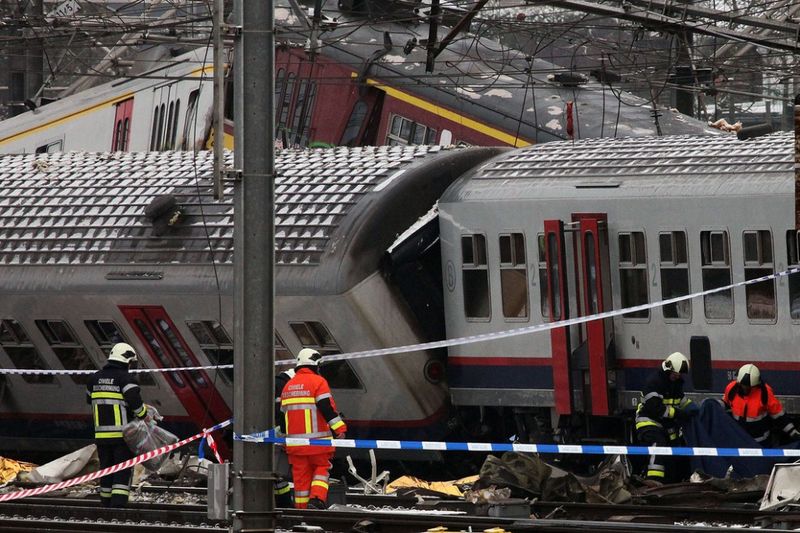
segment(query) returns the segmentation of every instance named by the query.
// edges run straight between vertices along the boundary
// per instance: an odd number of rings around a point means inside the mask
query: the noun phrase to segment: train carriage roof
[[[327,3],[322,11],[337,23],[326,25],[319,37],[322,43],[320,53],[331,58],[387,85],[458,112],[463,112],[506,131],[515,132],[529,143],[567,139],[566,111],[568,102],[573,102],[575,138],[647,136],[662,134],[719,134],[704,122],[670,109],[659,108],[657,127],[651,102],[627,92],[592,80],[576,86],[563,85],[548,78],[555,73],[567,73],[568,69],[508,47],[490,38],[471,33],[461,33],[437,56],[433,72],[426,72],[427,47],[418,44],[408,53],[403,48],[410,41],[418,43],[428,40],[429,28],[422,17],[409,13],[396,14],[386,20],[369,20],[363,16],[340,11],[335,3]],[[275,14],[278,37],[304,45],[309,31],[295,14],[286,0],[277,0]],[[451,28],[442,27],[438,36],[441,40]]]
[[[0,156],[0,265],[43,265],[102,264],[129,265],[178,263],[187,264],[231,263],[233,259],[233,187],[228,183],[225,201],[215,202],[211,192],[212,155],[208,152],[91,153],[71,152],[53,154]],[[276,156],[275,219],[276,262],[281,266],[328,267],[331,285],[338,282],[336,275],[365,275],[395,238],[427,210],[458,174],[497,153],[498,149],[449,149],[437,147],[410,146],[406,147],[346,148],[301,151],[285,149]],[[350,265],[353,272],[339,273],[343,263],[347,264],[352,244],[367,240],[362,233],[372,231],[374,263],[363,269]],[[398,206],[377,215],[370,210],[385,203]],[[350,262],[369,256],[362,248],[361,255]],[[411,193],[417,194],[416,203],[408,200]]]
[[[741,141],[735,135],[715,136],[673,136],[620,139],[595,139],[576,142],[547,143],[516,150],[499,156],[453,184],[443,196],[441,204],[477,201],[582,197],[589,198],[696,196],[719,195],[749,195],[786,193],[794,183],[793,135],[787,132]]]

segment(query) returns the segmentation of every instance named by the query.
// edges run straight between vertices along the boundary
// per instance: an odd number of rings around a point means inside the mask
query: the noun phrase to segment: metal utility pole
[[[236,88],[234,106],[237,131],[235,152],[242,178],[235,188],[234,327],[234,431],[240,435],[271,428],[274,423],[274,340],[274,283],[273,279],[274,249],[274,106],[274,20],[272,0],[235,0],[234,10],[235,24],[241,28],[236,40],[235,56]],[[233,491],[233,531],[238,532],[265,532],[274,530],[273,461],[273,446],[234,441]]]
[[[794,121],[795,143],[794,155],[795,159],[795,229],[800,231],[800,94],[797,93],[794,104]]]

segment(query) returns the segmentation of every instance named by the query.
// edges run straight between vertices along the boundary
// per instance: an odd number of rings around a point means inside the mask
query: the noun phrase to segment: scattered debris
[[[37,467],[34,464],[2,457],[0,457],[0,483],[5,484],[15,480],[22,473],[26,473]]]
[[[716,121],[707,123],[709,126],[726,132],[738,133],[742,128],[742,123],[738,121],[733,124],[729,123],[723,118]]]

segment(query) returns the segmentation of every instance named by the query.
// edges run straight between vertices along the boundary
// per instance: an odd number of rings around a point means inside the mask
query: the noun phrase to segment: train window
[[[502,301],[504,317],[523,319],[528,317],[527,267],[526,267],[524,234],[520,233],[513,233],[499,236],[501,285]]]
[[[229,336],[222,325],[216,321],[211,320],[207,321],[187,321],[187,325],[197,340],[201,348],[208,358],[212,365],[228,365],[233,364],[234,358],[233,344]],[[233,369],[222,369],[218,371],[223,380],[229,384],[233,382]]]
[[[648,293],[648,274],[646,258],[646,241],[644,232],[635,231],[618,234],[619,252],[619,264],[621,303],[623,308],[647,304],[649,300]],[[624,318],[649,319],[650,311],[646,309],[624,314]]]
[[[21,102],[25,100],[26,90],[26,71],[11,71],[10,76],[9,89],[11,102]]]
[[[1,319],[0,324],[0,344],[17,369],[50,369],[35,347],[20,323],[13,319]],[[39,384],[51,383],[55,382],[55,376],[50,374],[21,374],[22,379],[28,383]]]
[[[323,355],[333,355],[341,353],[340,348],[326,326],[322,322],[291,322],[290,326],[297,336],[303,348],[313,348]],[[323,358],[320,364],[320,371],[332,388],[343,389],[363,389],[363,385],[349,363],[344,360],[326,362]]]
[[[464,306],[465,315],[469,319],[479,319],[484,320],[490,318],[491,304],[489,289],[488,269],[486,251],[486,243],[485,236],[480,234],[462,236],[462,275]]]
[[[553,295],[552,306],[553,306],[552,321],[556,321],[561,320],[561,306],[562,302],[561,297],[561,290],[562,282],[560,268],[560,262],[555,259],[552,263],[551,274],[553,275],[548,278],[547,292]],[[547,235],[547,254],[552,258],[558,258],[558,245],[556,236],[553,232]]]
[[[690,282],[687,247],[687,237],[684,231],[659,232],[660,268],[661,294],[664,300],[690,294]],[[673,321],[690,322],[692,317],[692,307],[690,299],[662,306],[663,316],[666,321]]]
[[[732,276],[729,256],[728,231],[701,231],[701,259],[703,290],[706,291],[731,284]],[[706,318],[710,320],[721,320],[732,322],[734,317],[733,293],[731,289],[704,295],[704,310]]]
[[[279,132],[287,129],[287,121],[289,117],[289,112],[294,94],[295,81],[296,77],[296,73],[289,73],[287,78],[282,100],[282,104],[277,128]]]
[[[57,152],[62,151],[63,147],[63,140],[59,139],[39,146],[35,149],[35,154],[48,154]]]
[[[299,144],[304,147],[308,145],[311,134],[311,121],[316,94],[317,86],[315,82],[310,82],[307,96],[301,118],[301,123]]]
[[[168,323],[163,319],[158,318],[155,322],[166,338],[173,350],[180,360],[183,366],[187,367],[196,366],[184,347],[182,343]],[[190,370],[188,373],[196,384],[201,387],[207,387],[207,382],[199,370]]]
[[[151,132],[150,151],[155,151],[157,147],[157,142],[158,122],[159,118],[160,110],[159,106],[155,106],[153,112],[153,116]]]
[[[745,280],[750,280],[769,275],[774,274],[774,263],[771,230],[749,230],[743,232],[744,268]],[[749,319],[759,321],[772,321],[776,319],[777,310],[775,294],[775,281],[772,279],[745,286],[747,315]]]
[[[181,144],[181,149],[184,150],[190,149],[193,147],[195,135],[194,135],[196,123],[197,111],[197,104],[199,96],[199,89],[194,89],[189,95],[183,131],[183,136]]]
[[[800,319],[800,273],[795,273],[788,276],[789,297],[790,305],[790,315],[792,319],[796,320]],[[798,254],[798,241],[800,241],[800,232],[793,230],[788,230],[786,234],[788,266],[800,267],[800,257]]]
[[[70,370],[97,370],[97,366],[85,349],[76,339],[68,324],[62,320],[35,320],[36,325],[65,369]],[[74,382],[80,384],[87,384],[91,375],[68,375]]]
[[[148,325],[142,319],[135,319],[134,324],[143,338],[144,338],[150,348],[151,352],[155,355],[163,368],[170,368],[173,366],[170,362],[158,340],[153,335]],[[179,374],[175,372],[167,372],[166,374],[169,378],[177,387],[182,388],[186,386],[185,382]]]
[[[348,119],[348,121],[339,143],[342,146],[355,146],[358,140],[359,134],[367,115],[368,107],[367,103],[360,99],[354,106]]]
[[[278,117],[280,112],[283,100],[283,93],[286,82],[286,70],[282,68],[277,71],[275,79],[274,96],[274,116]],[[276,119],[275,124],[276,132],[279,123]]]
[[[174,102],[169,102],[166,121],[165,122],[165,133],[163,142],[162,149],[167,150],[171,149],[169,143],[172,136],[172,127],[175,108]]]
[[[130,343],[124,335],[115,322],[108,320],[87,320],[83,322],[106,358],[114,344],[121,342]],[[155,381],[151,373],[139,372],[136,375],[139,384],[145,386],[155,386]],[[139,367],[145,367],[141,358],[139,358]]]
[[[429,144],[435,144],[437,134],[436,130],[398,115],[392,115],[390,125],[390,129],[386,139],[386,145],[392,145]]]
[[[545,248],[545,239],[544,234],[537,234],[538,254],[538,273],[540,297],[540,303],[542,318],[549,318],[549,301],[547,287],[547,274]]]

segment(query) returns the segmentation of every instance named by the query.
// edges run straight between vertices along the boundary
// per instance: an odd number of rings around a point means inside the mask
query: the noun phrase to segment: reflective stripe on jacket
[[[666,431],[670,440],[674,440],[679,437],[680,431],[675,419],[677,410],[686,408],[692,401],[685,397],[683,390],[683,379],[673,381],[669,380],[669,372],[659,369],[647,382],[642,391],[642,396],[636,410],[635,427],[638,432],[651,428],[658,428]]]
[[[339,415],[327,381],[311,369],[300,367],[293,378],[286,383],[281,394],[281,410],[284,415],[281,425],[287,438],[320,439],[332,439],[332,433],[338,434],[346,431],[346,425]],[[333,452],[333,447],[297,445],[287,444],[286,449],[288,454],[314,455]]]
[[[95,438],[105,441],[123,438],[122,428],[134,417],[144,418],[148,412],[146,406],[142,401],[139,386],[134,377],[129,373],[127,364],[112,361],[107,363],[105,367],[92,375],[87,385],[87,402],[91,404]]]
[[[766,443],[769,439],[773,427],[787,434],[791,433],[795,428],[793,424],[786,415],[781,403],[775,396],[771,386],[765,383],[752,387],[747,395],[743,395],[741,388],[735,380],[727,385],[723,396],[723,400],[732,417],[759,443]]]

